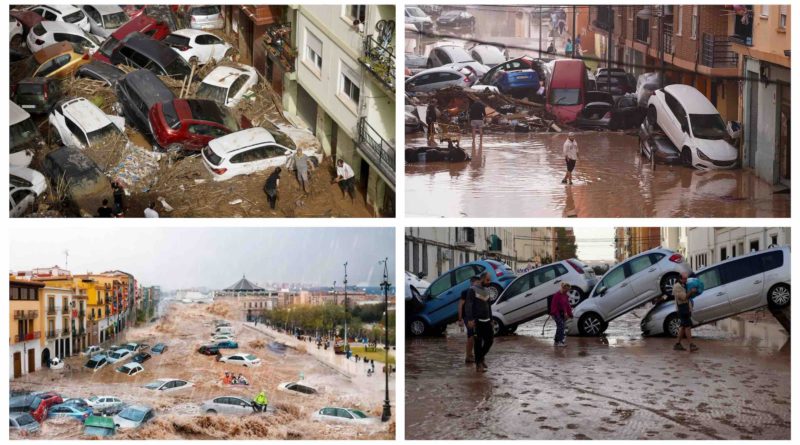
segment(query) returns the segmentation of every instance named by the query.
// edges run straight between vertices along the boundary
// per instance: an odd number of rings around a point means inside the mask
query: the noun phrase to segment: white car
[[[82,351],[80,355],[85,356],[91,356],[102,353],[105,350],[98,345],[92,345],[87,347],[84,351]]]
[[[41,138],[38,128],[28,112],[23,109],[13,101],[9,101],[10,105],[9,112],[10,125],[9,129],[10,133],[10,150],[9,161],[11,166],[24,167],[29,166],[32,161],[34,154],[34,149]]]
[[[203,66],[213,60],[217,62],[221,61],[233,47],[215,35],[207,32],[194,29],[182,29],[173,32],[161,41],[169,46],[182,58],[190,64],[195,63]]]
[[[261,364],[261,360],[252,354],[244,353],[238,353],[228,356],[223,357],[219,360],[225,363],[242,365],[243,367],[257,366]]]
[[[36,5],[26,9],[32,11],[40,15],[46,21],[60,21],[77,25],[86,32],[90,32],[91,28],[87,18],[83,11],[72,5]]]
[[[211,140],[207,146],[203,148],[202,153],[204,164],[214,177],[214,181],[223,181],[241,175],[246,175],[274,167],[284,166],[295,151],[277,143],[271,133],[262,127],[254,127],[249,129],[236,132]]]
[[[145,385],[144,388],[158,393],[168,393],[190,388],[194,385],[190,382],[184,380],[169,378],[161,378],[163,379],[158,379]]]
[[[83,368],[96,372],[106,366],[109,362],[107,356],[103,354],[91,355],[88,361],[84,364]]]
[[[99,415],[99,413],[116,411],[124,405],[121,399],[114,396],[93,396],[86,400],[86,403],[92,408],[95,415]]]
[[[96,5],[83,5],[81,8],[85,14],[90,25],[90,32],[104,39],[108,38],[116,30],[129,21],[128,15],[117,5],[105,4],[98,4]]]
[[[216,343],[224,341],[236,341],[235,336],[227,334],[218,334],[216,335],[212,335],[211,340],[212,342]]]
[[[406,283],[408,287],[411,287],[421,294],[423,294],[430,285],[430,283],[419,276],[411,272],[406,271]],[[405,297],[408,298],[408,296]]]
[[[713,104],[695,88],[687,85],[673,84],[657,90],[648,101],[647,121],[651,124],[656,123],[679,150],[682,161],[685,165],[703,169],[734,168],[738,160],[738,150],[729,143],[730,136],[726,124]]]
[[[53,44],[63,42],[73,43],[88,53],[91,54],[99,48],[101,42],[93,35],[85,31],[76,25],[64,22],[50,21],[42,21],[31,29],[27,37],[27,47],[34,53]]]
[[[127,142],[127,138],[124,133],[124,118],[107,115],[95,105],[85,98],[78,98],[62,100],[56,104],[49,116],[50,126],[56,130],[65,146],[82,149],[86,148],[106,137],[119,136]]]
[[[312,395],[318,393],[317,389],[307,385],[296,382],[283,382],[277,385],[277,389],[281,391],[288,392],[296,394],[305,395]]]
[[[728,259],[697,272],[696,276],[703,284],[704,291],[692,299],[693,306],[691,317],[694,326],[705,324],[766,306],[780,309],[789,306],[791,277],[790,254],[790,247],[778,247]],[[665,301],[653,307],[640,322],[644,336],[666,334],[677,338],[680,321],[674,301]]]
[[[234,415],[239,416],[253,414],[254,412],[252,404],[249,400],[236,396],[221,396],[204,402],[200,407],[200,412],[207,414],[212,414]]]
[[[195,94],[195,97],[212,100],[228,107],[233,107],[237,105],[245,94],[246,94],[258,83],[258,76],[255,68],[242,64],[238,64],[235,66],[221,66],[216,68],[203,79]]]
[[[153,419],[155,416],[153,409],[149,407],[140,405],[132,405],[126,407],[113,417],[114,422],[117,429],[121,430],[137,428],[143,424]]]
[[[189,7],[188,13],[190,17],[190,27],[193,29],[213,29],[211,30],[222,29],[224,26],[224,17],[222,13],[221,6],[207,5],[201,6],[193,6]]]
[[[406,91],[411,92],[429,92],[451,87],[469,88],[478,79],[468,71],[449,66],[447,67],[440,67],[424,70],[406,79],[405,84]]]
[[[503,53],[497,46],[481,44],[475,46],[470,49],[470,54],[474,60],[490,68],[491,68],[501,63],[506,62],[506,58]]]
[[[132,357],[130,350],[120,348],[110,352],[107,355],[107,359],[109,363],[114,363],[126,360]]]
[[[667,249],[655,248],[636,255],[611,268],[594,288],[588,298],[578,305],[573,311],[574,318],[566,322],[569,334],[597,336],[605,331],[610,321],[657,297],[665,295],[671,299],[673,286],[683,273],[688,275],[692,272],[682,255]]]
[[[9,213],[11,217],[18,217],[24,215],[34,204],[38,196],[45,192],[47,188],[47,182],[45,176],[34,170],[24,167],[10,167],[10,209]]]
[[[419,32],[420,31],[429,32],[433,31],[434,23],[430,16],[416,6],[405,6],[405,21],[406,25],[413,25],[415,31]]]
[[[589,294],[597,281],[594,272],[587,266],[576,259],[569,259],[542,266],[520,275],[506,287],[492,305],[492,318],[495,336],[507,333],[513,333],[519,325],[539,317],[549,315],[550,298],[560,290],[562,283],[568,283],[571,287],[568,296],[570,306],[574,308],[582,302]]]
[[[117,372],[124,374],[128,376],[133,376],[145,370],[141,364],[135,362],[131,362],[124,365],[116,369],[116,373]]]
[[[379,423],[379,419],[375,417],[369,417],[361,410],[349,408],[325,407],[314,413],[311,419],[318,421],[322,421],[353,424],[375,424]]]
[[[471,68],[481,78],[489,69],[487,66],[474,60],[470,54],[461,46],[457,45],[443,45],[432,49],[428,56],[427,67],[432,68],[449,65],[453,65],[458,67],[462,67],[466,66]]]
[[[9,37],[11,44],[11,48],[17,48],[23,41],[23,27],[21,23],[17,20],[13,18],[10,18],[9,23]]]

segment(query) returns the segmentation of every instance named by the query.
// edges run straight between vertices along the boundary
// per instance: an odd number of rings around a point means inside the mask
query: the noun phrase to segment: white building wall
[[[789,245],[791,241],[790,228],[765,227],[714,228],[707,227],[703,228],[687,228],[687,251],[686,255],[693,269],[697,269],[714,264],[728,258],[766,249],[771,246],[778,246]]]
[[[10,380],[14,380],[14,353],[19,352],[21,356],[21,360],[22,376],[26,375],[30,373],[28,366],[28,351],[34,350],[35,362],[34,372],[41,369],[41,353],[42,349],[39,339],[26,341],[9,345],[9,376]],[[43,331],[41,335],[46,335]]]

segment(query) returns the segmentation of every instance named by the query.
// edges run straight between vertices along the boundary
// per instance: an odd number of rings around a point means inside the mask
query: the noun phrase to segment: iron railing
[[[358,124],[358,131],[359,135],[358,142],[358,146],[367,158],[391,181],[393,186],[395,183],[395,148],[393,144],[385,139],[373,128],[368,124],[365,117],[360,117]]]
[[[14,320],[27,320],[36,319],[38,316],[38,310],[14,310]]]
[[[17,343],[25,341],[36,340],[40,338],[40,333],[39,331],[35,331],[33,332],[29,332],[25,334],[21,335],[16,335],[14,338],[14,342]]]
[[[68,328],[64,328],[62,331],[61,335],[64,336],[70,336],[70,329]]]
[[[56,313],[56,307],[54,306],[48,306],[47,311],[47,315],[55,315]]]
[[[49,339],[53,339],[57,337],[57,332],[54,330],[50,331],[47,331],[46,338]]]
[[[712,68],[729,68],[738,66],[738,53],[732,50],[732,42],[725,36],[721,36],[704,33],[702,37],[701,56],[700,64]]]
[[[371,34],[364,38],[364,51],[359,60],[364,67],[393,92],[395,91],[395,60],[394,49],[391,45],[387,45],[377,41]]]

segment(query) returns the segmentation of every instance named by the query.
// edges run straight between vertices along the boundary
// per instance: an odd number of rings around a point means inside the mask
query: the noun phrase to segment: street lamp
[[[347,268],[348,262],[344,262],[344,305],[345,310],[344,331],[344,351],[346,355],[349,349],[348,344],[348,328],[347,324],[348,318],[348,306],[347,283],[348,283],[347,278]]]
[[[388,303],[388,291],[390,284],[388,280],[388,257],[378,263],[383,263],[384,267],[383,282],[380,284],[384,291],[384,301],[385,309],[384,313],[385,329],[385,397],[381,419],[384,422],[388,421],[391,417],[391,408],[389,398],[389,376],[390,372],[389,359],[389,341],[388,334],[389,330]]]

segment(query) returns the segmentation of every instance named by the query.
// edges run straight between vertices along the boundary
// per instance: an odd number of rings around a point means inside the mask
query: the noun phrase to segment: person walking
[[[486,287],[490,284],[489,274],[485,272],[482,275],[471,277],[471,285],[467,295],[464,313],[464,318],[467,322],[467,326],[475,330],[474,350],[476,369],[477,372],[485,372],[489,369],[485,362],[485,358],[491,348],[493,341],[493,328],[491,318],[491,309],[488,301],[489,297]]]
[[[574,132],[570,132],[563,146],[563,154],[565,158],[567,170],[564,178],[561,182],[564,184],[572,184],[572,173],[575,167],[578,157],[578,145],[576,141]]]
[[[267,196],[268,202],[271,210],[275,210],[277,200],[277,196],[281,171],[282,171],[281,167],[276,167],[273,171],[267,178],[264,187],[264,191]]]
[[[112,181],[112,188],[114,204],[114,214],[118,216],[123,215],[123,204],[124,190],[118,180]]]
[[[432,98],[426,110],[426,115],[425,117],[427,129],[427,142],[428,146],[432,147],[437,145],[435,139],[435,124],[439,116],[439,111],[437,106],[438,102],[436,98]]]
[[[268,401],[264,390],[262,389],[260,393],[253,399],[252,403],[252,407],[255,412],[266,412]]]
[[[97,212],[98,216],[98,217],[107,218],[111,218],[113,215],[113,211],[108,205],[108,199],[103,199],[102,202],[102,206],[98,208]]]
[[[570,57],[572,57],[573,49],[573,43],[571,39],[572,38],[567,38],[567,41],[565,47],[565,56]]]
[[[346,193],[350,196],[352,202],[354,203],[355,196],[354,191],[354,173],[352,168],[346,163],[342,159],[338,159],[337,164],[337,177],[334,182],[338,183],[344,197]]]
[[[475,100],[470,106],[469,110],[469,114],[472,138],[472,148],[475,149],[476,143],[476,135],[478,132],[480,136],[479,145],[479,149],[482,149],[483,130],[484,122],[486,115],[486,107],[484,103],[479,100]]]
[[[464,308],[469,290],[469,288],[461,293],[458,309],[458,319],[457,321],[459,325],[466,329],[467,340],[466,341],[466,350],[465,363],[470,364],[475,362],[474,349],[474,329],[468,326],[466,320],[464,320]]]
[[[155,201],[151,201],[146,209],[144,210],[144,214],[145,218],[159,218],[159,214],[158,213],[155,209],[156,203]]]
[[[570,284],[562,281],[560,289],[552,298],[550,306],[550,314],[553,318],[556,324],[556,330],[554,340],[554,346],[559,347],[565,347],[565,326],[567,319],[573,318],[572,310],[569,304],[568,293],[570,289]]]
[[[672,349],[679,351],[685,351],[686,349],[682,343],[682,339],[686,338],[689,343],[689,351],[694,352],[699,349],[692,341],[691,331],[693,324],[691,316],[693,307],[691,299],[697,292],[696,288],[686,291],[686,283],[688,277],[686,273],[682,273],[679,281],[673,285],[673,295],[677,309],[678,315],[680,319],[680,325],[678,333],[677,342]]]
[[[304,154],[301,148],[298,148],[296,152],[294,160],[297,178],[305,194],[310,193],[310,185],[308,173],[309,165],[310,160],[308,156]]]

